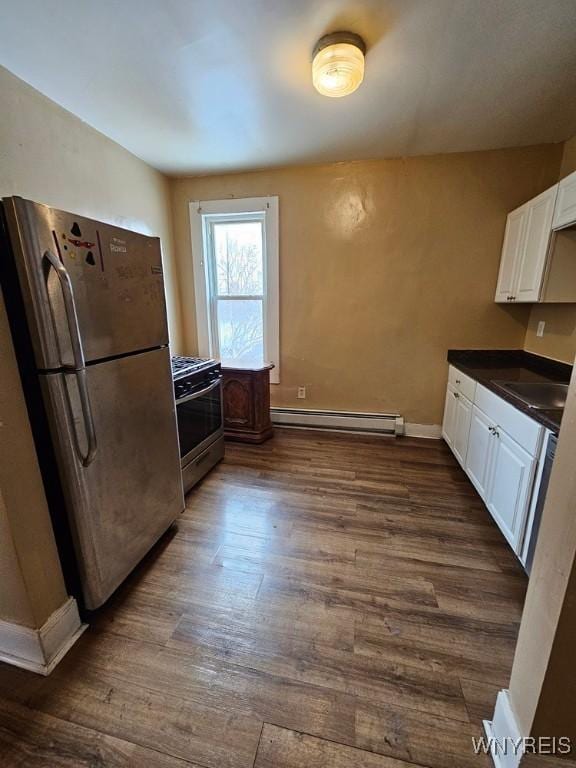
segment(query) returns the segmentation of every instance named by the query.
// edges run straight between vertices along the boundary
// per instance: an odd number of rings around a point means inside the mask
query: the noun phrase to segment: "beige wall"
[[[172,270],[172,234],[167,181],[162,175],[25,84],[0,67],[0,196],[18,195],[90,216],[161,236],[164,250],[167,286],[170,300],[171,338],[176,349],[180,349],[180,325],[178,293]],[[12,347],[3,303],[0,296],[0,497],[0,618],[31,626],[40,626],[51,612],[63,602],[65,593]]]
[[[40,627],[49,615],[65,601],[66,594],[40,475],[10,335],[4,304],[0,302],[0,556],[2,560],[0,588],[0,618],[33,627]]]
[[[446,355],[448,347],[522,348],[530,307],[496,305],[493,299],[507,212],[557,181],[562,147],[550,145],[518,149],[401,159],[362,161],[173,180],[172,193],[176,249],[183,300],[185,345],[188,352],[196,352],[193,277],[189,229],[188,200],[275,195],[280,197],[281,385],[271,387],[274,405],[401,413],[410,422],[440,424],[447,376]],[[297,386],[307,386],[308,400],[296,400]]]
[[[576,357],[576,305],[555,305],[534,305],[530,314],[524,347],[529,351],[573,364]],[[576,136],[564,144],[559,179],[563,178],[576,170]],[[536,337],[537,328],[540,321],[546,321],[544,337]]]
[[[180,330],[181,326],[179,292],[173,266],[173,243],[168,181],[164,176],[130,153],[42,95],[0,66],[0,91],[2,108],[0,114],[0,196],[17,195],[148,234],[160,236],[163,250],[171,343],[176,351],[181,348]]]

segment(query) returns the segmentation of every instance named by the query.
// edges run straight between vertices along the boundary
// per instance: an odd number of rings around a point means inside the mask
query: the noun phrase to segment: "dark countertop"
[[[572,365],[555,361],[521,350],[449,350],[447,358],[449,363],[499,396],[556,434],[559,432],[563,411],[559,410],[538,410],[530,408],[518,398],[499,387],[495,381],[544,382],[553,382],[568,383],[572,372]]]

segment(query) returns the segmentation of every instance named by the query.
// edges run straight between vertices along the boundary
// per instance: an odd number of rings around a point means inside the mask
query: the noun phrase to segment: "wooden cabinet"
[[[235,368],[222,365],[222,372],[223,380],[222,385],[225,438],[244,442],[261,443],[270,438],[274,434],[270,416],[270,371],[274,366],[270,364],[255,368]]]
[[[552,221],[558,188],[557,184],[508,214],[495,299],[496,302],[538,302],[545,277],[547,258],[552,229]]]
[[[451,366],[447,390],[443,429],[443,436],[486,505],[491,514],[515,552],[519,555],[522,549],[525,528],[532,495],[532,487],[544,428],[512,405],[479,384],[472,390],[469,377],[464,376]],[[462,393],[463,388],[470,394],[473,402]]]
[[[576,171],[559,182],[557,199],[552,226],[555,230],[576,224]]]

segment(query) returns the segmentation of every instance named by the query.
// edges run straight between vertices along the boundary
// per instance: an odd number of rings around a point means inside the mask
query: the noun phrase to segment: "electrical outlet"
[[[544,337],[545,321],[540,321],[538,322],[537,331],[537,337]]]
[[[297,398],[300,399],[305,399],[306,397],[306,387],[304,386],[299,386],[297,392]]]

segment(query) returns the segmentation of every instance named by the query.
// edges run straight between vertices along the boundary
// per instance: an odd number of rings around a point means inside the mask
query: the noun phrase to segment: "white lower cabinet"
[[[467,451],[469,440],[469,434],[473,404],[467,398],[457,392],[458,396],[456,399],[456,406],[454,436],[452,448],[455,455],[463,467],[465,465]]]
[[[468,437],[472,407],[472,402],[450,384],[449,383],[446,397],[444,418],[443,425],[443,435],[446,441],[450,446],[459,462],[464,466],[468,444]]]
[[[486,415],[474,405],[472,411],[466,462],[465,469],[471,481],[484,501],[486,501],[489,475],[491,452],[493,447],[491,430],[493,425]]]
[[[491,514],[515,552],[520,553],[524,530],[530,499],[530,494],[536,463],[536,459],[530,455],[501,429],[496,428],[493,434],[491,463],[485,501]]]
[[[444,413],[442,429],[442,436],[452,449],[454,441],[456,418],[456,405],[457,403],[456,392],[453,386],[449,383],[447,388]]]
[[[544,428],[508,403],[480,385],[476,386],[473,403],[456,390],[450,382],[447,390],[443,429],[443,435],[504,535],[516,553],[521,554],[529,508],[533,492],[533,484]]]

